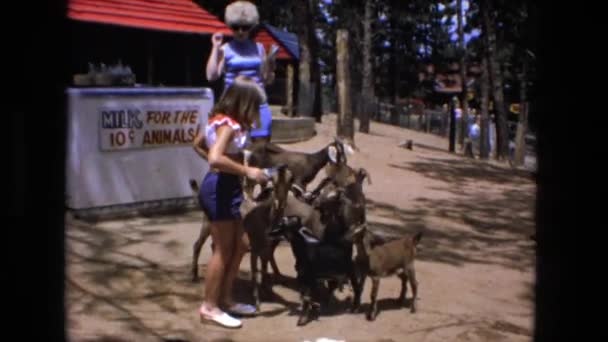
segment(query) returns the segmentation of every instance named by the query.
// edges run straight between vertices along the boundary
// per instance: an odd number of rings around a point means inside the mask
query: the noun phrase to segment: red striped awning
[[[217,32],[221,32],[226,35],[232,35],[231,29],[219,19],[202,8],[191,0],[68,0],[68,17],[75,20],[156,30],[189,33],[204,33],[211,34]]]

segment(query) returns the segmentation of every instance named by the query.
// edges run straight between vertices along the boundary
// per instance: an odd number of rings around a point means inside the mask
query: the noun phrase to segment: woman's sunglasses
[[[230,27],[233,31],[237,31],[241,30],[242,31],[246,31],[244,32],[251,30],[253,26],[251,25],[231,25]]]

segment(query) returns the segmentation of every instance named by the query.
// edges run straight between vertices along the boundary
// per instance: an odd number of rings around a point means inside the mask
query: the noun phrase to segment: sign
[[[214,103],[213,93],[210,88],[168,87],[109,87],[105,88],[68,88],[68,113],[66,169],[66,206],[71,209],[125,208],[140,204],[161,203],[193,198],[189,179],[201,180],[208,168],[206,161],[196,154],[192,147],[192,142],[198,132],[205,128],[208,114]]]
[[[178,104],[148,103],[117,103],[112,106],[104,106],[99,109],[100,125],[100,145],[102,151],[109,151],[181,145],[191,145],[194,139],[201,129],[199,122],[200,112],[200,105],[182,103]]]

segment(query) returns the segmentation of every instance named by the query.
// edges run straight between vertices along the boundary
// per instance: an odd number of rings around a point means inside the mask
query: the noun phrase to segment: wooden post
[[[294,111],[293,108],[293,95],[294,73],[294,69],[293,65],[291,63],[287,64],[287,72],[286,93],[286,97],[287,101],[286,105],[287,109],[287,113],[286,113],[289,117],[293,116]]]
[[[456,98],[454,98],[449,101],[449,111],[450,115],[449,120],[449,152],[455,153],[456,135],[456,113],[455,109],[456,103]]]
[[[339,107],[337,131],[337,136],[351,139],[354,143],[354,124],[352,112],[352,107],[350,95],[350,83],[348,45],[348,31],[344,29],[338,29],[336,35],[337,57],[337,75],[338,97]]]

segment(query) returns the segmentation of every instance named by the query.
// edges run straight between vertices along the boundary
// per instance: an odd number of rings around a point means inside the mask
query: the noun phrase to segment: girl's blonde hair
[[[259,20],[259,16],[257,8],[254,4],[249,1],[235,1],[227,6],[225,9],[225,21],[228,26],[235,25],[249,25],[254,26],[258,24]]]
[[[259,125],[259,106],[266,101],[265,95],[263,90],[252,78],[245,76],[237,76],[230,87],[223,93],[218,102],[212,110],[210,118],[217,114],[222,114],[230,116],[235,120],[246,130],[250,130],[253,124]]]

